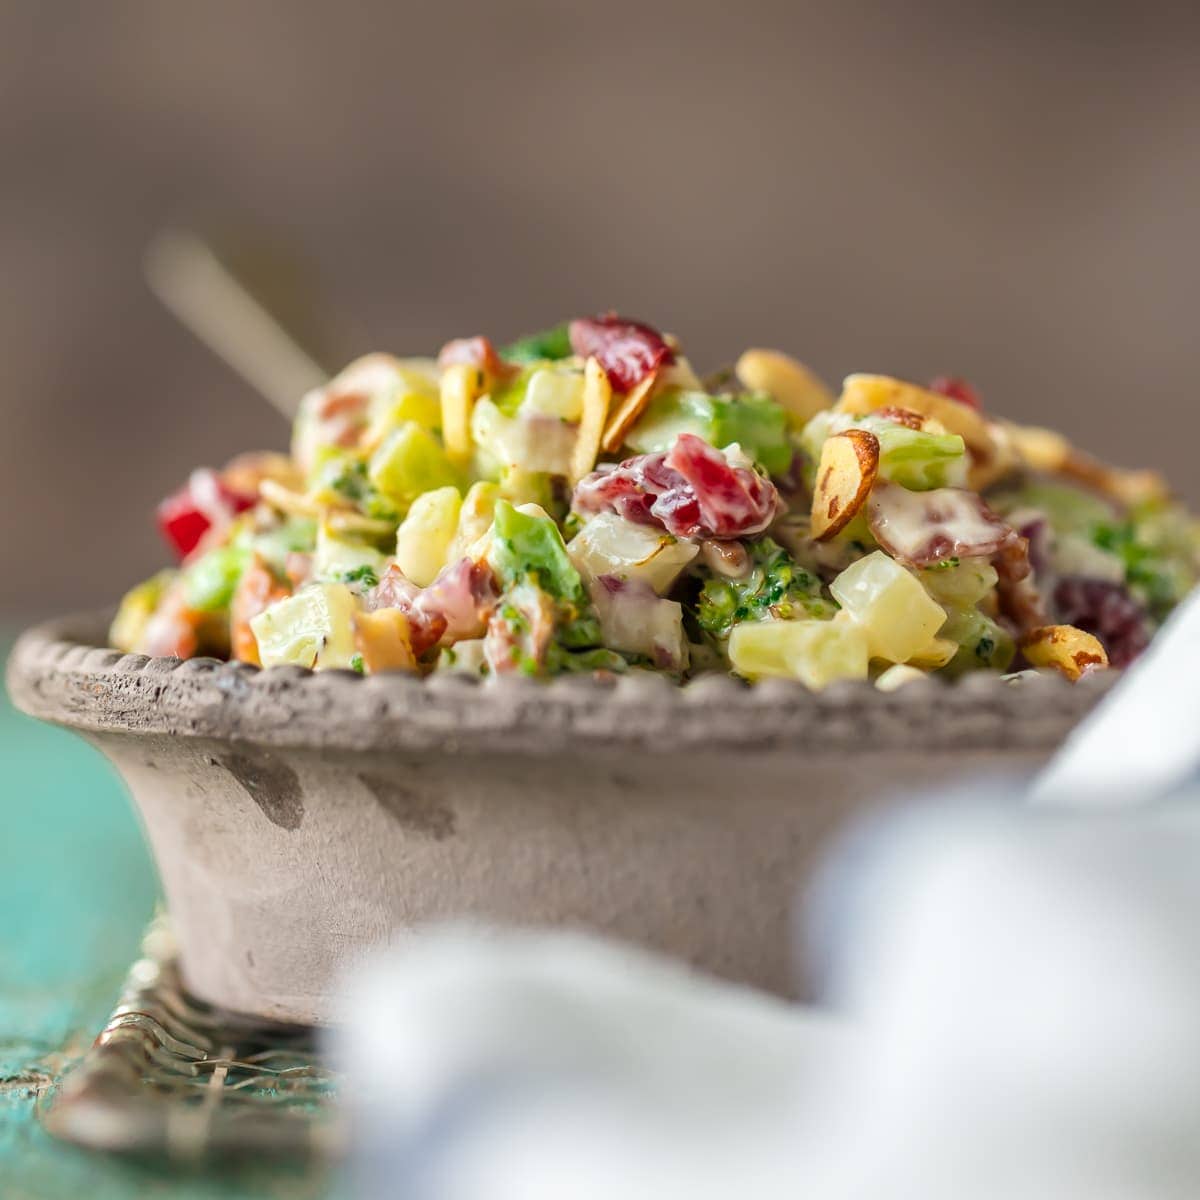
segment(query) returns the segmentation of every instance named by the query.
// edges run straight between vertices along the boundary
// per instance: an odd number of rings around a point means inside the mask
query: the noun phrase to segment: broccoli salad
[[[796,679],[815,690],[840,679],[872,679],[885,690],[930,673],[1052,668],[1070,677],[1131,662],[1197,578],[1197,527],[1154,473],[1117,470],[1079,451],[1060,435],[994,417],[966,381],[944,377],[922,386],[881,375],[851,375],[836,395],[806,366],[780,352],[751,348],[731,367],[701,379],[674,337],[612,313],[566,323],[498,349],[484,336],[451,341],[435,359],[368,354],[300,402],[289,454],[241,454],[220,471],[200,469],[158,507],[159,526],[179,561],[126,595],[111,628],[113,646],[148,655],[216,655],[268,667],[544,676],[649,669],[682,680],[707,671]]]

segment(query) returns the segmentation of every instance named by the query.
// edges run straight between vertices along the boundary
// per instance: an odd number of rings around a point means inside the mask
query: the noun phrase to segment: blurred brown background
[[[1197,200],[1200,195],[1200,21],[1195,6],[889,4],[539,4],[0,3],[0,618],[105,602],[162,559],[149,518],[153,503],[194,465],[285,439],[280,421],[159,309],[141,282],[139,259],[148,236],[165,221],[197,220],[307,256],[329,308],[329,336],[341,358],[375,347],[422,353],[456,332],[507,337],[583,311],[616,307],[675,330],[701,365],[716,365],[750,342],[790,348],[832,379],[859,368],[922,378],[943,370],[969,374],[998,411],[1073,427],[1090,448],[1133,464],[1159,463],[1191,500],[1200,500],[1195,455]]]

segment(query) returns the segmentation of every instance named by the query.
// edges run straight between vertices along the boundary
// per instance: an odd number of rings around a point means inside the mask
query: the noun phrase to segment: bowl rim
[[[103,645],[112,610],[77,614],[38,624],[19,637],[8,660],[7,683],[15,704],[30,715],[86,733],[193,737],[294,749],[550,755],[586,749],[737,752],[779,750],[808,755],[911,751],[1048,751],[1058,744],[1106,692],[1120,672],[1104,671],[1073,684],[1053,673],[1014,678],[976,671],[951,682],[930,676],[885,694],[868,682],[847,681],[813,693],[796,681],[768,680],[751,685],[724,674],[705,675],[681,685],[655,673],[636,671],[608,680],[576,675],[540,680],[512,677],[483,680],[447,672],[423,678],[400,672],[364,676],[341,670],[317,672],[298,667],[261,668],[210,658],[180,659],[127,654]]]

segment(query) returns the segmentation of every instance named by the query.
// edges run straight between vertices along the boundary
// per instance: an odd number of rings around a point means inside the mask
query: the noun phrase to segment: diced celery
[[[732,667],[738,674],[751,679],[774,676],[799,679],[812,689],[819,689],[839,679],[865,679],[868,673],[869,651],[867,634],[859,623],[840,615],[830,620],[766,621],[740,624],[734,628],[729,641],[729,654]]]
[[[512,586],[528,576],[535,576],[539,585],[554,597],[583,605],[588,599],[579,573],[571,562],[559,531],[552,519],[521,512],[506,500],[500,499],[495,506],[491,561],[504,586]]]
[[[1114,520],[1114,509],[1112,505],[1086,489],[1068,484],[1037,480],[1017,489],[1003,491],[989,501],[1002,516],[1023,509],[1033,509],[1045,515],[1055,531],[1079,533],[1089,535],[1092,529]]]
[[[946,621],[946,613],[929,595],[916,576],[881,551],[876,551],[855,562],[833,580],[830,590],[843,609],[861,624],[867,635],[871,656],[893,662],[905,662],[928,645]]]
[[[518,415],[508,416],[492,401],[485,396],[474,405],[471,421],[472,440],[482,453],[478,463],[480,472],[490,477],[501,477],[507,470],[564,475],[568,473],[576,435],[575,427],[560,417],[523,409]]]
[[[947,674],[956,675],[971,669],[1007,670],[1015,655],[1015,646],[1012,636],[994,620],[975,608],[964,610],[951,610],[947,620],[941,631],[941,637],[956,642],[959,648],[945,669]]]
[[[452,486],[424,493],[414,500],[398,530],[395,555],[397,563],[406,577],[421,587],[428,587],[446,564],[448,551],[456,533],[462,501],[458,490]]]
[[[442,420],[440,397],[436,388],[418,391],[408,387],[401,386],[390,396],[385,397],[373,404],[365,442],[369,446],[379,445],[390,432],[408,421],[414,421],[430,432],[440,433]]]
[[[241,545],[231,544],[210,551],[186,568],[183,579],[185,602],[188,608],[201,612],[217,612],[228,608],[239,580],[250,559],[250,552]]]
[[[359,608],[357,598],[347,585],[339,583],[312,583],[293,595],[278,601],[252,619],[250,624],[258,645],[261,662],[264,667],[292,664],[313,668],[350,668],[357,653],[353,623]]]
[[[875,434],[880,444],[879,476],[914,491],[931,490],[944,487],[965,486],[967,465],[964,440],[956,434],[941,434],[911,429],[903,425],[867,416],[858,423]]]
[[[711,395],[697,391],[667,390],[652,399],[645,412],[626,436],[627,445],[642,454],[667,451],[681,432],[693,433],[719,448],[735,443],[772,475],[782,474],[790,465],[793,453],[787,430],[786,414],[781,406],[767,396],[751,393],[733,396]]]
[[[546,330],[519,338],[503,348],[500,352],[502,357],[511,362],[520,363],[535,362],[541,360],[556,360],[569,357],[572,353],[568,325],[565,323]]]
[[[988,560],[977,558],[966,558],[952,565],[949,559],[944,564],[923,570],[919,574],[920,580],[935,601],[944,607],[970,608],[977,604],[995,588],[998,578],[997,572]]]
[[[912,429],[898,422],[874,415],[858,416],[829,410],[817,413],[802,430],[800,441],[809,461],[810,473],[820,459],[821,449],[828,437],[852,428],[862,428],[875,435],[880,445],[879,477],[916,491],[952,486],[965,486],[967,467],[964,441],[960,436]]]
[[[436,437],[414,421],[409,421],[390,434],[371,458],[368,467],[368,477],[373,486],[404,510],[422,493],[442,487],[459,485],[459,476]]]
[[[621,579],[644,582],[661,596],[668,591],[684,567],[696,557],[699,549],[696,543],[678,540],[655,528],[631,522],[613,513],[601,513],[591,518],[569,544],[567,550],[576,567],[585,575],[594,578],[604,575],[614,575]]]

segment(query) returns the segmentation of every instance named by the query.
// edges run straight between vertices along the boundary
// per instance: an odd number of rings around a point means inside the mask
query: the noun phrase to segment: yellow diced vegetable
[[[946,620],[946,613],[928,594],[918,579],[903,566],[879,550],[853,563],[833,580],[830,590],[844,611],[861,624],[868,637],[871,656],[895,663],[906,662],[927,647]]]
[[[840,615],[832,620],[743,622],[734,628],[729,640],[729,654],[734,671],[747,678],[778,677],[797,678],[811,688],[819,689],[839,679],[866,679],[868,671],[869,650],[866,633],[859,624]]]
[[[398,530],[395,557],[398,565],[407,578],[422,587],[428,586],[446,564],[449,550],[457,530],[462,501],[457,488],[450,486],[427,492],[415,498]]]
[[[368,477],[373,486],[405,510],[422,493],[441,487],[458,485],[458,473],[435,437],[414,421],[409,421],[392,433],[372,456],[368,465]]]
[[[578,422],[583,414],[585,381],[584,373],[576,369],[555,367],[537,369],[529,378],[519,410],[557,417],[569,422]]]
[[[344,583],[314,583],[273,604],[249,622],[258,645],[260,659],[264,667],[289,664],[313,668],[350,668],[357,653],[355,638],[355,620],[360,608],[357,597]]]
[[[355,642],[363,671],[375,672],[390,670],[417,670],[417,664],[411,645],[411,633],[408,618],[402,611],[391,607],[370,612],[359,613],[355,620]]]

